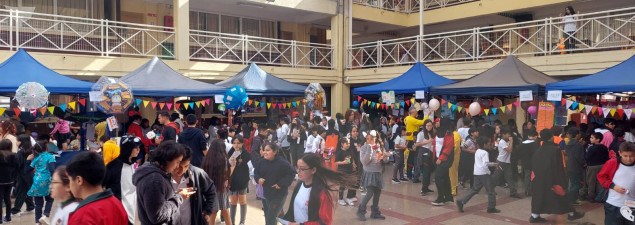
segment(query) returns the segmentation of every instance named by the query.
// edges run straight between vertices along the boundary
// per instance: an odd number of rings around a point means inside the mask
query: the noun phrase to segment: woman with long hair
[[[29,212],[33,210],[35,206],[31,197],[27,196],[27,192],[32,185],[33,181],[34,172],[31,170],[26,170],[26,168],[29,164],[27,161],[27,157],[32,154],[32,150],[31,137],[26,134],[22,134],[18,136],[18,151],[16,155],[16,160],[17,164],[16,171],[16,188],[15,192],[16,197],[13,208],[10,212],[14,215],[19,215],[22,207],[25,202],[27,206],[26,211]]]
[[[216,189],[216,199],[214,202],[213,212],[211,217],[206,218],[208,224],[215,224],[215,219],[219,210],[221,212],[221,216],[224,218],[226,225],[231,225],[233,221],[231,220],[229,210],[230,206],[229,201],[229,183],[228,183],[231,173],[230,165],[229,163],[225,145],[225,139],[219,138],[211,142],[208,152],[202,162],[201,167],[214,182]]]
[[[423,127],[417,136],[415,147],[420,149],[417,150],[418,156],[417,164],[419,164],[415,166],[414,182],[419,178],[419,174],[422,173],[422,180],[421,195],[428,195],[426,194],[433,191],[429,189],[431,174],[432,170],[434,167],[432,160],[434,158],[433,153],[435,138],[434,137],[434,126],[432,120],[425,120]]]
[[[450,119],[444,118],[440,120],[440,126],[437,132],[435,144],[436,160],[435,182],[437,187],[438,196],[436,200],[432,202],[432,205],[437,206],[441,206],[447,203],[453,202],[452,190],[450,178],[449,170],[453,163],[454,159],[454,150],[455,144],[453,131]]]
[[[281,150],[275,143],[271,142],[266,144],[263,151],[264,160],[261,160],[259,164],[255,166],[254,177],[257,182],[263,186],[263,192],[266,205],[265,219],[266,225],[273,225],[277,224],[276,218],[280,213],[288,193],[288,188],[293,182],[295,173],[290,163],[280,156],[278,156]]]
[[[565,49],[571,49],[575,48],[576,41],[574,39],[574,33],[575,33],[577,29],[577,25],[578,15],[576,15],[576,11],[574,10],[572,6],[567,6],[566,8],[565,6],[564,17],[562,12],[559,15],[559,17],[563,17],[561,21],[565,24],[563,28],[565,41],[564,44],[565,45]],[[578,10],[577,14],[579,14]]]
[[[52,176],[55,166],[55,159],[53,155],[48,152],[48,143],[45,139],[37,142],[33,147],[32,153],[27,158],[27,162],[29,165],[26,169],[35,171],[32,185],[27,194],[35,199],[35,221],[38,225],[42,215],[47,218],[50,214],[53,200],[50,196],[50,190],[49,188]]]
[[[2,140],[7,139],[11,141],[12,145],[11,152],[16,153],[17,153],[18,150],[16,132],[16,128],[15,124],[9,121],[0,121],[0,140]]]
[[[4,220],[6,222],[11,222],[11,190],[14,183],[14,172],[17,166],[16,162],[15,155],[11,150],[13,145],[11,141],[7,139],[0,140],[0,172],[0,192],[0,201],[2,201],[6,207],[6,217],[2,218],[2,203],[0,203],[0,220]]]
[[[230,155],[229,161],[232,168],[234,168],[231,173],[229,191],[230,195],[229,198],[231,206],[230,205],[230,210],[232,222],[235,222],[237,206],[239,202],[241,214],[240,225],[244,225],[247,214],[247,201],[248,185],[250,178],[248,162],[251,160],[251,155],[245,148],[245,139],[240,135],[235,135],[232,141],[232,147],[227,155]]]
[[[68,225],[69,215],[75,210],[80,203],[76,200],[71,192],[70,185],[70,180],[66,172],[66,166],[60,166],[54,172],[50,186],[51,192],[51,198],[56,200],[61,201],[54,215],[51,220],[51,224],[60,225]]]
[[[384,220],[385,218],[380,212],[378,204],[384,184],[382,175],[383,167],[382,162],[387,161],[390,154],[384,150],[381,139],[378,139],[378,132],[371,130],[366,136],[366,144],[361,148],[360,159],[363,166],[363,172],[360,184],[365,187],[366,194],[359,206],[357,213],[358,219],[361,221],[366,221],[366,216],[365,218],[367,204],[368,204],[372,197],[373,201],[371,208],[371,218],[375,219]]]
[[[284,215],[283,219],[289,221],[288,225],[297,225],[301,224],[310,225],[316,225],[320,224],[331,225],[333,218],[333,202],[330,192],[337,190],[337,186],[348,186],[351,182],[351,175],[344,173],[334,171],[324,166],[321,157],[315,154],[306,154],[303,158],[298,160],[298,166],[297,170],[299,182],[294,189],[287,213]]]

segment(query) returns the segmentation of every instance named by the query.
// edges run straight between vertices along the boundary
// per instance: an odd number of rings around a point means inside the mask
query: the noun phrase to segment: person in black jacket
[[[232,141],[232,147],[228,154],[230,156],[229,160],[230,164],[234,168],[230,178],[230,184],[229,188],[230,192],[230,211],[232,222],[236,222],[235,217],[238,203],[240,203],[241,213],[241,219],[239,225],[244,225],[247,213],[247,202],[248,184],[250,177],[248,163],[251,159],[251,156],[244,146],[244,138],[240,135],[235,135]]]
[[[289,141],[290,145],[290,150],[292,158],[292,163],[295,168],[297,164],[297,160],[301,158],[304,153],[305,147],[304,149],[304,144],[307,138],[306,133],[302,127],[300,123],[299,118],[295,117],[292,121],[290,128],[290,132],[291,132],[288,136]]]
[[[584,177],[585,165],[586,164],[584,156],[586,151],[579,141],[580,137],[580,131],[575,127],[570,127],[567,131],[567,136],[570,140],[565,149],[567,157],[567,175],[568,175],[570,184],[568,192],[568,196],[571,204],[577,204],[578,202],[579,192],[582,187],[581,185]]]
[[[106,166],[106,175],[103,182],[103,186],[110,189],[115,197],[122,201],[122,203],[128,215],[129,224],[134,224],[137,207],[137,194],[135,185],[133,185],[132,180],[133,175],[135,172],[135,165],[136,159],[140,152],[140,148],[143,147],[143,143],[139,137],[130,135],[122,136],[120,147],[120,155]]]
[[[288,188],[293,182],[295,174],[294,170],[290,163],[278,155],[280,148],[273,142],[265,145],[263,153],[264,154],[264,158],[255,168],[254,176],[256,181],[263,186],[263,190],[266,204],[267,211],[265,213],[265,219],[266,225],[273,225],[277,224],[276,217],[280,214],[288,193]]]
[[[601,143],[604,137],[602,133],[598,132],[590,134],[588,143],[592,144],[588,148],[585,153],[585,159],[587,167],[586,170],[586,174],[587,194],[586,198],[592,201],[596,198],[597,194],[601,192],[601,187],[597,179],[597,175],[600,171],[605,163],[609,160],[609,151],[607,147]]]
[[[518,152],[518,156],[522,165],[523,172],[524,174],[524,178],[523,182],[525,190],[525,195],[530,196],[532,191],[531,186],[532,161],[533,154],[540,148],[540,143],[537,139],[539,134],[534,130],[526,130],[525,136],[526,135],[528,140],[524,140],[519,146]]]
[[[207,152],[207,141],[205,137],[204,132],[200,129],[196,127],[198,120],[194,114],[190,114],[186,116],[186,123],[187,127],[179,134],[178,142],[187,145],[192,151],[191,164],[197,167],[200,167],[204,156]]]
[[[192,150],[185,146],[185,153],[183,158],[176,170],[170,174],[172,187],[176,190],[186,189],[190,192],[196,192],[191,197],[185,199],[179,209],[180,213],[179,224],[184,225],[196,225],[207,224],[207,218],[212,216],[216,192],[216,188],[213,181],[211,180],[203,170],[191,164]]]
[[[32,212],[35,207],[34,203],[31,197],[27,196],[27,193],[33,182],[34,171],[25,169],[31,163],[27,159],[28,155],[32,154],[32,150],[31,137],[26,134],[22,134],[18,136],[18,151],[16,155],[16,159],[17,165],[16,169],[17,173],[16,180],[16,198],[14,204],[14,206],[11,211],[12,215],[16,216],[20,215],[21,209],[23,204],[26,203],[27,206],[26,209],[27,212]]]
[[[0,172],[0,192],[0,201],[2,201],[6,207],[6,217],[3,219],[6,223],[11,221],[10,205],[11,207],[11,190],[14,183],[14,172],[17,167],[17,164],[15,156],[12,152],[12,148],[13,144],[9,139],[4,139],[0,141]],[[2,205],[0,202],[0,219],[2,219]]]

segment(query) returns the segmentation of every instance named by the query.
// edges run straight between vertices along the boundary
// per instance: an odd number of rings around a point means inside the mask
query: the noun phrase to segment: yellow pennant
[[[584,110],[585,106],[585,105],[580,103],[578,109],[580,111]]]
[[[485,114],[488,115],[490,110],[491,109],[484,109]]]
[[[53,114],[55,107],[56,106],[51,106],[47,108],[50,113]]]
[[[6,110],[6,108],[0,108],[0,115],[3,115]]]
[[[260,106],[259,102],[260,103],[259,101],[253,101],[255,102],[255,106],[258,107]]]
[[[291,108],[291,103],[287,103],[287,108]]]
[[[150,102],[146,100],[143,100],[144,107],[147,107]]]
[[[610,111],[611,116],[615,116],[614,115],[616,111],[615,107],[614,109],[613,107]]]
[[[448,109],[452,108],[452,103],[448,103],[448,105],[447,103]]]
[[[74,101],[67,104],[72,108],[70,109],[75,109],[76,102]]]
[[[459,112],[461,112],[463,108],[464,107],[459,106],[457,107]],[[486,115],[487,115],[487,114],[486,113]]]
[[[507,107],[504,106],[500,107],[501,111],[504,113],[506,108]]]
[[[200,107],[200,103],[201,105],[200,101],[198,101],[195,103],[197,107]]]
[[[189,103],[184,103],[186,104],[183,104],[186,110],[189,108]]]
[[[269,109],[271,107],[271,103],[267,103],[267,108]]]

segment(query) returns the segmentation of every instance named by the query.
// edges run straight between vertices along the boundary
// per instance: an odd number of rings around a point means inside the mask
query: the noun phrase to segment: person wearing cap
[[[135,220],[137,201],[136,187],[132,182],[132,177],[136,168],[136,159],[144,145],[140,138],[132,135],[127,135],[122,137],[120,147],[121,151],[118,157],[106,165],[106,175],[103,182],[103,186],[110,189],[115,197],[121,201],[128,216],[128,220],[130,224],[134,224]]]

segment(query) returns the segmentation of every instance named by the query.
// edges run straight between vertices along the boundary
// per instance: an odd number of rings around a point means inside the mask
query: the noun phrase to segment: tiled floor
[[[464,207],[465,213],[458,213],[455,204],[438,207],[430,204],[436,197],[436,192],[426,196],[419,196],[420,185],[407,182],[399,184],[391,184],[390,175],[386,172],[384,176],[386,187],[382,193],[380,201],[380,209],[387,219],[383,221],[369,219],[366,223],[358,221],[355,215],[357,206],[336,206],[333,225],[360,224],[376,225],[385,224],[390,225],[413,224],[439,224],[456,225],[469,224],[478,225],[515,224],[528,224],[528,219],[530,215],[530,208],[531,198],[516,199],[509,197],[508,189],[497,187],[497,206],[502,212],[498,214],[486,214],[487,198],[484,189]],[[576,206],[577,209],[587,213],[585,217],[574,222],[562,221],[566,224],[603,224],[604,214],[603,205],[584,202],[581,206]],[[248,198],[248,213],[246,221],[246,225],[257,225],[264,224],[264,217],[261,209],[261,203],[255,199],[255,191],[251,192]],[[12,218],[13,222],[8,224],[33,225],[34,213]],[[542,215],[549,220],[549,224],[557,224],[557,217],[553,215]],[[465,194],[468,190],[459,189],[459,198]],[[360,200],[364,197],[359,191],[357,196]],[[387,166],[385,171],[390,171],[393,167]],[[429,188],[435,190],[434,183]],[[250,190],[256,190],[253,185]],[[238,212],[236,220],[240,218]]]

